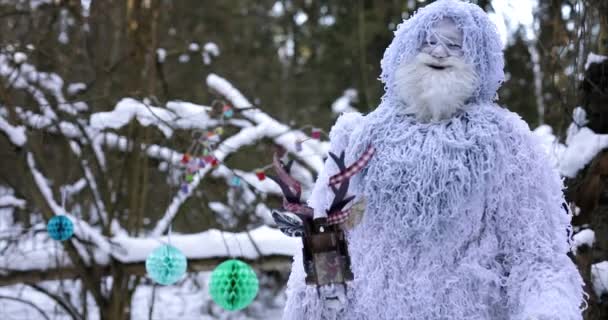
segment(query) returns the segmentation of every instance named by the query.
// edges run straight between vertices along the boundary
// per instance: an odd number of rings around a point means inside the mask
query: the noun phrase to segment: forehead
[[[431,29],[431,35],[437,36],[441,38],[446,38],[453,41],[457,42],[461,42],[463,37],[462,32],[453,20],[449,18],[443,18],[436,23]]]

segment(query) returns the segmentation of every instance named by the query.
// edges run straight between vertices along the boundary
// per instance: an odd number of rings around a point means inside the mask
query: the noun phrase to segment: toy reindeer
[[[329,155],[339,168],[340,172],[330,178],[329,185],[335,197],[326,213],[328,217],[314,218],[313,209],[304,204],[301,200],[301,185],[289,174],[293,160],[286,164],[281,161],[278,154],[274,154],[273,165],[278,176],[270,176],[280,187],[284,195],[282,211],[273,211],[273,217],[280,230],[288,236],[303,238],[303,261],[307,284],[316,286],[318,291],[321,286],[332,284],[342,284],[346,290],[346,282],[353,280],[354,276],[351,270],[351,263],[347,243],[342,225],[349,217],[351,210],[345,208],[356,196],[347,196],[350,178],[364,167],[371,158],[374,151],[373,147],[369,147],[355,163],[347,168],[344,162],[344,151],[338,156],[330,152]]]

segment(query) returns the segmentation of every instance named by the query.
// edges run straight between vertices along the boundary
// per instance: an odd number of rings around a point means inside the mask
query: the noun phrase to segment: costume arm
[[[498,168],[496,184],[489,197],[490,206],[496,208],[497,216],[497,235],[502,251],[501,257],[505,271],[505,283],[510,319],[522,320],[535,319],[551,319],[574,320],[582,319],[580,308],[583,302],[583,282],[577,269],[567,254],[570,249],[569,237],[570,231],[570,216],[563,206],[562,182],[557,172],[550,164],[546,156],[528,128],[521,120],[517,119],[496,145],[503,148],[497,154],[497,160],[502,164]]]
[[[284,320],[301,320],[332,319],[336,317],[340,310],[328,308],[326,304],[319,298],[316,287],[305,285],[305,273],[302,260],[302,251],[300,250],[294,257],[291,273],[287,286],[287,300],[283,316]],[[333,195],[328,185],[329,177],[339,171],[337,167],[329,157],[325,164],[324,169],[320,172],[314,187],[308,204],[314,209],[315,217],[326,216],[326,210],[330,205],[333,199]],[[355,125],[361,121],[362,117],[359,113],[346,113],[339,117],[332,129],[330,133],[330,151],[338,155],[347,148],[349,141],[349,136]]]
[[[326,216],[326,212],[334,198],[334,194],[328,185],[329,179],[332,175],[339,173],[339,169],[332,159],[328,157],[325,162],[324,169],[320,172],[308,202],[309,206],[314,209],[315,218]],[[349,145],[349,139],[350,135],[356,126],[361,123],[363,118],[361,114],[352,112],[341,115],[337,120],[330,133],[330,149],[329,151],[339,156],[341,152],[346,152]],[[349,186],[350,194],[357,188],[353,183]]]

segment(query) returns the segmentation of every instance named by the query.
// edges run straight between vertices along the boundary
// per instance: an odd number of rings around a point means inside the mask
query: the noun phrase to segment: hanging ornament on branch
[[[234,311],[242,309],[248,306],[256,298],[259,288],[259,283],[255,271],[246,263],[236,259],[230,259],[217,266],[212,273],[209,286],[209,293],[214,301],[223,308],[230,311]]]
[[[63,241],[67,240],[73,236],[74,232],[74,226],[72,221],[67,216],[62,213],[66,212],[65,206],[66,198],[66,193],[65,189],[61,189],[61,204],[62,212],[58,213],[48,221],[47,226],[47,231],[50,237],[55,240],[59,241]]]
[[[187,260],[184,254],[179,250],[168,243],[157,248],[147,257],[145,266],[148,274],[155,282],[164,285],[170,285],[181,279],[185,273],[187,268]]]
[[[56,215],[48,221],[47,226],[47,231],[50,237],[55,240],[59,241],[63,241],[67,240],[73,236],[74,230],[73,224],[71,220],[67,216],[63,215]]]

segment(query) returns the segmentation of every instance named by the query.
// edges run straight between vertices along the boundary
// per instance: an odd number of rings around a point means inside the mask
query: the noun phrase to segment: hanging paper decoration
[[[253,269],[247,264],[239,260],[234,259],[230,259],[217,266],[212,273],[209,286],[209,291],[212,298],[216,303],[226,310],[233,311],[242,309],[248,306],[256,297],[259,289],[259,283],[256,275]]]
[[[321,129],[317,128],[312,128],[311,133],[311,138],[316,139],[320,139],[321,137]]]
[[[258,179],[258,180],[262,181],[265,180],[266,176],[264,170],[259,169],[258,171],[257,169],[255,173]]]
[[[189,184],[186,183],[182,184],[182,185],[180,190],[184,193],[188,193],[189,190],[188,185]]]
[[[228,105],[224,105],[223,108],[223,113],[224,117],[229,118],[233,117],[234,113],[233,109]]]
[[[230,181],[230,185],[234,187],[239,187],[241,183],[241,179],[237,176],[233,176]]]
[[[186,153],[184,154],[183,155],[181,161],[182,164],[187,164],[190,160],[190,156]]]
[[[67,217],[63,215],[57,215],[52,218],[48,221],[47,228],[48,233],[51,238],[58,241],[64,241],[72,237],[74,230],[72,221]]]
[[[187,265],[187,260],[183,253],[176,248],[170,245],[162,245],[150,253],[146,260],[146,270],[149,276],[156,282],[163,285],[170,285],[182,278],[186,271]]]
[[[217,158],[213,157],[212,158],[210,163],[213,168],[217,167],[219,164],[219,160]]]
[[[194,175],[189,173],[187,175],[186,173],[185,180],[189,183],[193,181],[193,179]]]
[[[192,159],[188,164],[186,168],[188,173],[194,173],[200,168],[199,161],[196,161],[196,159]]]

